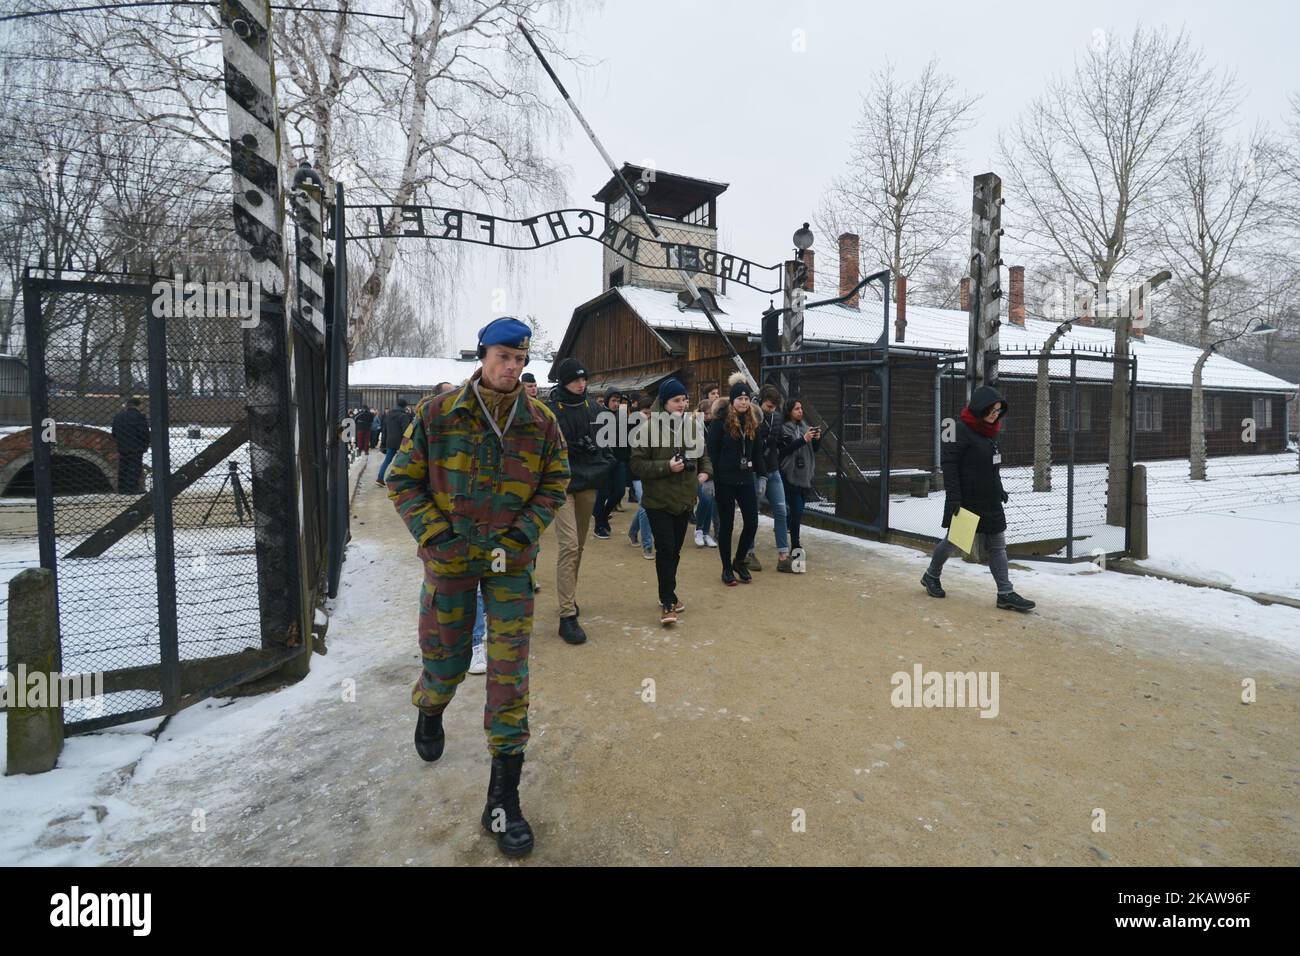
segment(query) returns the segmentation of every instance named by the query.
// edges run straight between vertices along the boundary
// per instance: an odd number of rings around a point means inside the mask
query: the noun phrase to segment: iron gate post
[[[1124,549],[1127,554],[1131,550],[1133,479],[1133,470],[1135,463],[1136,439],[1133,417],[1135,406],[1137,375],[1137,355],[1131,354],[1126,357],[1130,364],[1130,374],[1128,402],[1128,435],[1129,443],[1126,476],[1125,509],[1125,528]]]
[[[333,211],[334,267],[329,333],[329,366],[327,376],[329,391],[327,414],[330,426],[330,462],[333,488],[329,495],[329,526],[327,594],[331,597],[337,597],[350,512],[350,489],[348,485],[348,463],[340,441],[339,430],[347,405],[347,308],[345,220],[345,197],[343,183],[335,183],[335,199]]]
[[[49,417],[48,382],[45,364],[45,338],[41,305],[43,284],[30,276],[25,268],[22,282],[32,424],[33,467],[37,514],[40,566],[56,571],[56,597],[57,593],[57,565],[54,508],[52,485],[52,450],[43,437],[46,421]],[[57,430],[54,436],[57,443]]]
[[[1074,348],[1072,346],[1070,357],[1070,401],[1067,417],[1068,450],[1067,469],[1067,561],[1073,561],[1074,477],[1075,439],[1075,419],[1077,403],[1077,361]]]
[[[157,583],[157,607],[159,618],[160,688],[164,708],[169,712],[177,711],[180,694],[177,605],[171,481],[167,362],[165,321],[158,310],[147,305],[146,327],[147,331],[148,376],[151,429],[151,493],[154,524],[155,568]]]
[[[891,407],[890,396],[891,386],[890,367],[887,359],[881,367],[879,378],[881,393],[880,469],[881,477],[879,509],[880,532],[887,537],[889,528],[890,438],[890,423]],[[864,394],[864,406],[867,398]]]

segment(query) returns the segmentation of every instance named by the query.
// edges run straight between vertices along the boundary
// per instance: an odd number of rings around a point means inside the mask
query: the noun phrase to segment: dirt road
[[[544,538],[531,660],[532,735],[520,793],[538,845],[526,864],[1300,864],[1300,680],[1300,660],[1249,628],[1300,627],[1300,613],[1211,592],[1119,575],[1012,570],[1022,594],[1040,599],[1040,612],[1025,616],[995,610],[988,571],[953,561],[945,575],[948,599],[930,600],[920,588],[921,554],[809,531],[810,574],[777,575],[770,524],[760,529],[760,554],[769,566],[748,586],[722,587],[716,550],[686,547],[679,593],[688,609],[673,629],[658,625],[653,566],[625,538],[631,510],[616,515],[612,540],[587,542],[579,598],[589,643],[571,648],[556,636],[553,533]],[[108,829],[99,850],[124,863],[506,864],[477,825],[489,770],[482,728],[482,678],[468,677],[446,718],[447,750],[440,763],[425,766],[414,753],[409,688],[419,666],[415,637],[420,563],[384,492],[365,475],[354,511],[353,539],[326,657],[317,657],[293,707],[240,700],[233,723],[267,724],[250,743],[248,732],[194,733],[184,759],[142,765],[120,798],[135,809]],[[899,708],[891,704],[891,674],[923,670],[999,672],[998,714],[986,719],[973,708]],[[1167,606],[1172,592],[1186,609],[1176,619],[1142,612],[1152,594]],[[189,721],[212,720],[210,714],[180,715],[169,730],[181,738]],[[1245,678],[1257,686],[1257,702],[1241,703]],[[356,701],[341,699],[345,680],[355,680]]]

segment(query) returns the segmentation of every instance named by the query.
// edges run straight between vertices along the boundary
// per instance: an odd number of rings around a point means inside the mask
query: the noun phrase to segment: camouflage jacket
[[[420,554],[436,575],[453,576],[484,572],[496,548],[503,549],[508,572],[526,569],[536,556],[540,535],[563,504],[570,475],[567,448],[556,420],[544,403],[521,392],[513,421],[499,442],[469,382],[459,389],[421,400],[385,476],[389,496],[420,548]],[[426,544],[450,529],[455,538],[436,546]],[[503,534],[513,528],[529,542],[526,547]],[[470,382],[482,376],[478,369]]]

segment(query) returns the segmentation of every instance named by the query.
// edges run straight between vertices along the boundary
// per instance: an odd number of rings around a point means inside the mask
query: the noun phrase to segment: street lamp
[[[796,258],[802,259],[804,251],[811,247],[815,238],[809,227],[809,222],[804,222],[801,228],[795,231],[793,235],[793,241],[796,251]]]
[[[1203,392],[1202,388],[1203,368],[1208,359],[1220,346],[1246,336],[1269,335],[1278,330],[1262,320],[1254,328],[1249,322],[1240,332],[1220,339],[1205,347],[1194,365],[1192,382],[1189,450],[1189,476],[1191,480],[1206,480],[1206,448]]]

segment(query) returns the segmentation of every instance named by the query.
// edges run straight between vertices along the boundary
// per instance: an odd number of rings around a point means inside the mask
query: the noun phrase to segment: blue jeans
[[[779,470],[774,470],[767,475],[766,490],[766,498],[773,515],[776,543],[778,552],[785,552],[790,549],[787,524],[787,515],[788,511],[783,481]]]
[[[472,649],[476,649],[483,644],[486,631],[486,623],[482,591],[481,586],[476,592],[477,603],[475,620],[472,632]]]
[[[377,479],[383,483],[386,471],[397,451],[395,448],[387,451],[378,473]]]
[[[643,492],[643,487],[641,479],[632,479],[632,486],[638,500],[638,508],[629,531],[629,535],[634,541],[639,534],[642,549],[648,552],[652,550],[654,542],[648,516],[644,508],[640,504]]]
[[[716,502],[715,498],[704,495],[697,489],[698,500],[695,525],[697,530],[717,538]]]

